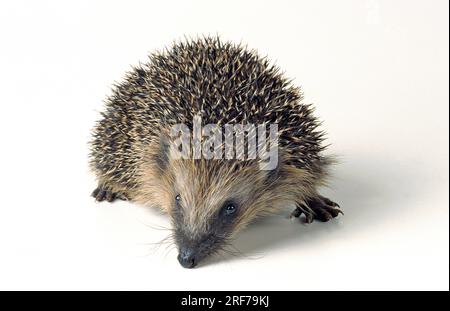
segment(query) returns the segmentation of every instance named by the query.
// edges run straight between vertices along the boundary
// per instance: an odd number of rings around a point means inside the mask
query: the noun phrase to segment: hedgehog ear
[[[167,131],[161,131],[158,142],[158,153],[156,161],[158,166],[161,170],[165,170],[169,165],[171,161],[189,158],[190,152],[190,134],[189,129],[185,127],[180,128],[176,126],[170,133]]]
[[[159,169],[162,171],[166,170],[168,166],[170,159],[169,160],[170,147],[171,143],[170,142],[170,138],[165,132],[161,132],[159,137],[158,144],[158,150],[156,156],[155,161]]]
[[[266,182],[269,184],[275,181],[279,177],[280,173],[280,168],[282,164],[280,160],[278,159],[275,167],[272,166],[274,165],[270,165],[271,168],[269,169],[261,169],[268,164],[261,164],[260,162],[260,168],[266,175]]]

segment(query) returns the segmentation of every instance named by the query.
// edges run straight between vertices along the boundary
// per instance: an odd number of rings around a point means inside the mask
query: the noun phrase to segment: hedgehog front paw
[[[91,196],[95,198],[96,201],[100,202],[105,200],[109,202],[113,202],[117,199],[124,200],[128,200],[128,198],[122,193],[118,192],[114,192],[107,187],[103,186],[99,186],[92,192]]]
[[[338,204],[334,202],[329,199],[322,196],[317,196],[319,197],[309,199],[305,202],[305,206],[297,206],[295,210],[291,213],[291,217],[299,217],[303,214],[305,214],[305,223],[311,223],[315,219],[324,222],[326,222],[334,218],[343,213]]]

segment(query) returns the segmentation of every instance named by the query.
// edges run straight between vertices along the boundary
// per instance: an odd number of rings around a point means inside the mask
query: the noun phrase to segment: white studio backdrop
[[[449,148],[448,1],[323,0],[311,1],[1,1],[0,8],[1,179],[0,228],[0,289],[99,289],[194,290],[203,289],[366,290],[449,289]],[[156,211],[125,202],[97,204],[89,196],[96,183],[87,166],[87,144],[91,129],[113,84],[133,65],[144,62],[149,52],[162,48],[175,40],[203,34],[221,35],[222,39],[245,43],[272,59],[305,92],[305,102],[314,103],[328,133],[331,154],[338,154],[342,162],[334,168],[330,189],[322,191],[341,204],[346,215],[328,223],[302,224],[287,218],[290,208],[282,215],[261,220],[242,233],[234,243],[243,256],[214,258],[195,270],[184,270],[176,261],[176,252],[171,245],[154,246],[169,233],[165,230],[156,230],[155,226],[169,227],[169,219]]]

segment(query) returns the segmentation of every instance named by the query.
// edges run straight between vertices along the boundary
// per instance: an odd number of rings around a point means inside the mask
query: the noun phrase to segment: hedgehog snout
[[[178,258],[179,263],[185,268],[193,268],[198,265],[200,261],[214,253],[220,246],[220,239],[213,234],[208,234],[201,237],[195,239],[186,237],[177,239],[177,243],[179,251]]]
[[[183,246],[185,247],[180,247],[180,251],[178,256],[178,260],[183,267],[186,268],[193,268],[197,265],[198,261],[198,256],[196,255],[196,251],[192,248]]]

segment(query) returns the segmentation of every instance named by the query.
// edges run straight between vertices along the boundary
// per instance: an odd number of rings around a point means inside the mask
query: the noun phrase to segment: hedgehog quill
[[[279,69],[253,51],[242,46],[222,41],[218,38],[203,38],[176,43],[162,52],[151,54],[147,62],[129,71],[123,82],[115,86],[95,127],[90,145],[90,165],[98,180],[98,186],[91,195],[98,201],[122,199],[161,209],[170,216],[180,264],[186,268],[193,268],[203,259],[222,250],[237,233],[258,217],[275,213],[289,206],[296,205],[291,215],[298,218],[304,214],[306,222],[328,221],[342,213],[338,205],[318,193],[318,187],[325,184],[332,158],[325,155],[324,132],[319,129],[319,122],[311,105],[303,103],[302,92],[280,73]],[[196,121],[212,126],[197,130]],[[262,145],[260,137],[267,138],[267,145]],[[272,135],[272,125],[276,125],[276,136]],[[206,136],[207,145],[198,144]],[[276,153],[267,152],[267,146]],[[208,136],[209,132],[215,132],[214,136]]]

